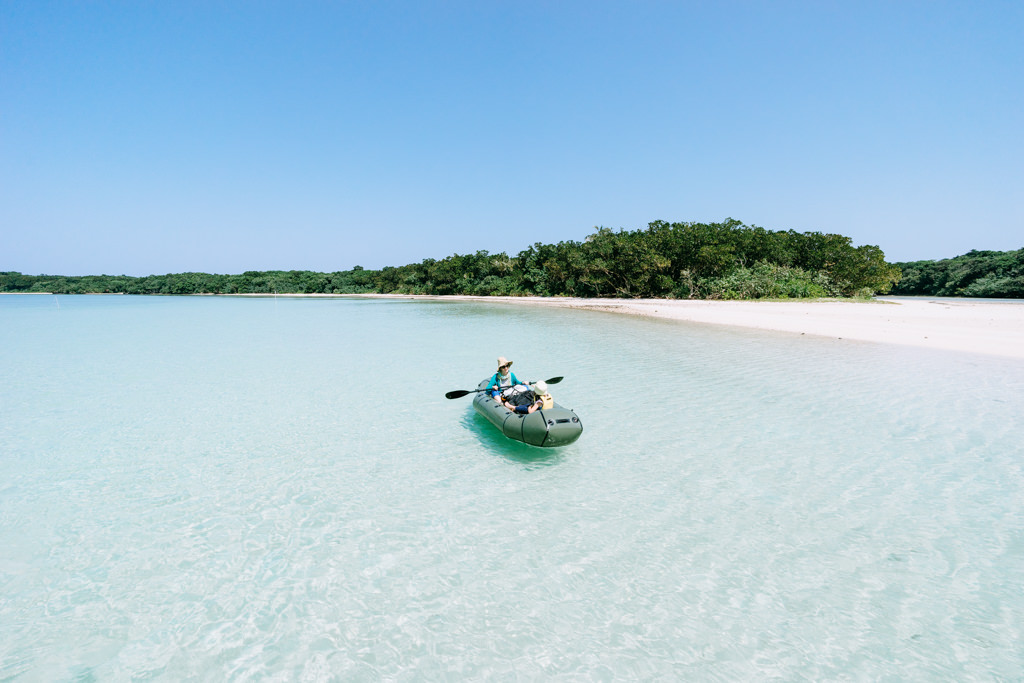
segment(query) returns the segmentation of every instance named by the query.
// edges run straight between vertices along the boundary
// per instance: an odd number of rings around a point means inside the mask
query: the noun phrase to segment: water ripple
[[[0,680],[233,679],[318,680],[619,679],[710,680],[788,679],[1010,680],[1024,677],[1021,624],[1024,620],[1024,456],[1018,434],[1024,370],[1019,364],[953,354],[645,320],[589,311],[537,310],[500,305],[146,299],[77,298],[60,316],[7,311],[0,339],[9,353],[0,359],[5,416],[0,428]],[[585,436],[568,448],[548,451],[505,440],[463,400],[446,401],[443,391],[474,387],[499,354],[514,358],[524,380],[564,375],[555,397],[585,419]],[[479,344],[497,329],[523,330],[495,346]],[[431,349],[427,368],[409,362]]]

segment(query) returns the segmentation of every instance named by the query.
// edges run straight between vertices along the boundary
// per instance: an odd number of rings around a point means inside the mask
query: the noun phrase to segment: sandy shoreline
[[[369,298],[462,301],[576,308],[693,322],[860,341],[1024,359],[1024,302],[1012,300],[1001,302],[920,298],[867,301],[731,301],[632,299],[590,299],[559,297],[515,297],[445,296],[395,294],[228,294],[203,296],[306,298]]]
[[[589,309],[699,323],[730,326],[818,336],[1024,359],[1024,303],[1002,303],[919,299],[883,300],[868,302],[840,301],[745,301],[585,299],[557,297],[501,297],[378,295],[352,295],[362,298],[393,298],[450,301],[458,300]]]

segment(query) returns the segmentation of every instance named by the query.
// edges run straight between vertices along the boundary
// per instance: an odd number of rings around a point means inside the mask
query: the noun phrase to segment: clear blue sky
[[[833,232],[882,248],[890,261],[951,257],[969,250],[1024,248],[1024,2],[1012,1],[687,2],[511,1],[84,2],[4,0],[0,4],[0,269],[35,274],[145,274],[190,271],[237,273],[246,270],[379,268],[480,250],[514,254],[534,243],[584,239],[596,226],[637,229],[652,221],[718,221],[731,217],[770,229]]]

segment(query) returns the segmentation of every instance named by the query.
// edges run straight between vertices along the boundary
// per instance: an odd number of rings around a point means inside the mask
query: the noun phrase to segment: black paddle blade
[[[546,380],[546,384],[556,384],[560,382],[565,378],[561,376],[552,378]]]
[[[464,390],[456,390],[445,393],[445,398],[449,399],[453,399],[460,398],[467,395],[471,393],[475,393],[474,391]]]

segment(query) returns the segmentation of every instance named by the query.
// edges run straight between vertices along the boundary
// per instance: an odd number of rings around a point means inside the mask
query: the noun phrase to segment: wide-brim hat
[[[504,365],[506,365],[511,366],[514,362],[510,361],[504,357],[499,357],[498,360],[498,366],[499,368]]]

